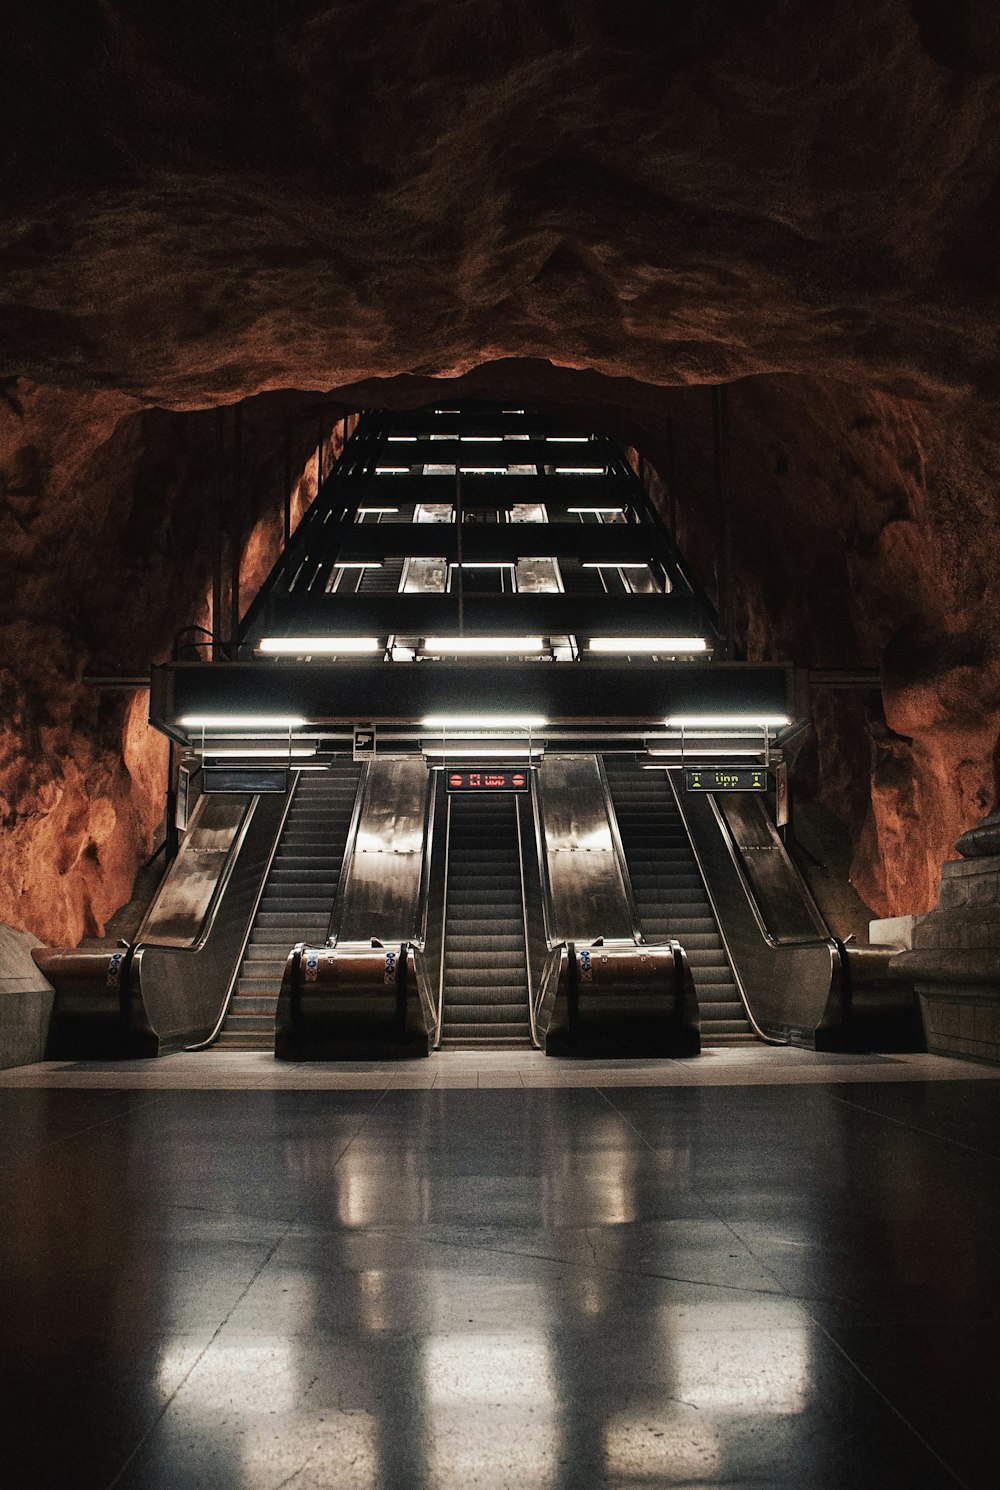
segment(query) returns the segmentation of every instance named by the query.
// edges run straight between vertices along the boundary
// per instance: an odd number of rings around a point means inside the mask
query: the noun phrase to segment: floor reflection
[[[189,1490],[215,1484],[239,1490],[580,1490],[677,1485],[935,1490],[943,1466],[907,1422],[924,1423],[934,1451],[962,1463],[961,1483],[992,1487],[992,1356],[965,1343],[997,1316],[996,1204],[974,1147],[926,1137],[935,1115],[918,1109],[919,1129],[821,1092],[638,1094],[615,1107],[598,1092],[396,1093],[363,1110],[337,1094],[215,1099],[130,1110],[104,1107],[72,1137],[41,1148],[37,1164],[6,1168],[0,1234],[0,1297],[7,1355],[0,1377],[6,1412],[5,1464],[31,1466],[14,1486],[72,1484],[75,1490]],[[951,1382],[957,1378],[978,1416],[958,1414]],[[914,1097],[896,1086],[890,1099],[903,1114]],[[981,1131],[1000,1118],[987,1093]],[[938,1371],[937,1342],[945,1339],[952,1353]]]

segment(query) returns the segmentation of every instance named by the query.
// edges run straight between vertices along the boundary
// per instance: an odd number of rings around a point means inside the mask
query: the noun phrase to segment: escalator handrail
[[[303,775],[296,770],[292,787],[287,796],[284,809],[254,901],[253,907],[247,920],[240,951],[235,963],[217,1022],[210,1035],[205,1040],[186,1046],[187,1050],[194,1051],[206,1048],[217,1040],[227,1017],[259,908],[268,884],[272,867],[283,837],[289,813]]]
[[[411,931],[410,943],[417,951],[423,951],[426,946],[430,893],[435,813],[435,798],[438,787],[437,780],[438,773],[429,771],[424,806],[423,844],[420,875],[414,921]]]
[[[630,874],[622,840],[613,799],[605,768],[603,756],[598,754],[596,758],[607,820],[623,886],[633,939],[637,945],[643,945],[645,940],[637,905],[634,895]]]
[[[537,1030],[537,1018],[543,1004],[553,977],[558,977],[563,957],[569,945],[568,941],[563,941],[553,946],[548,948],[539,983],[535,1006],[532,1013],[532,1028]]]
[[[513,804],[517,838],[519,879],[525,958],[525,968],[527,987],[527,1001],[529,1016],[529,1025],[532,1043],[537,1049],[539,1044],[536,1025],[534,1003],[531,992],[531,959],[529,925],[524,862],[524,848],[521,819],[516,797]]]
[[[441,950],[438,986],[437,1009],[433,1048],[438,1049],[442,1040],[445,981],[446,938],[448,907],[449,872],[451,823],[451,796],[446,796],[444,864],[441,920]]]
[[[788,1040],[783,1040],[766,1033],[755,1018],[743,979],[731,949],[720,910],[708,876],[694,835],[690,829],[689,822],[672,772],[668,770],[665,774],[679,813],[706,893],[733,978],[748,1019],[756,1035],[764,1042],[774,1044],[786,1044]],[[753,898],[741,866],[737,864],[737,869],[752,906]],[[727,834],[725,840],[732,855],[733,847]],[[759,916],[754,907],[754,913],[759,923]]]
[[[338,929],[342,922],[350,867],[354,852],[367,793],[370,762],[365,761],[362,766],[357,785],[354,804],[343,853],[336,890],[327,926],[326,945],[335,944]]]
[[[533,770],[530,775],[534,827],[541,894],[543,931],[547,948],[551,951],[565,943],[556,939],[553,929],[552,895],[544,833],[543,819],[538,772]]]

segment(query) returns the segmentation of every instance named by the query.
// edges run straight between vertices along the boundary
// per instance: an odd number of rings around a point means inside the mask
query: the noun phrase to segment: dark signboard
[[[740,765],[722,765],[702,768],[686,768],[685,773],[685,787],[687,791],[715,793],[728,792],[764,792],[768,790],[768,772],[765,768]]]
[[[448,769],[445,773],[446,789],[448,793],[521,792],[528,790],[528,771],[524,768],[489,767],[472,770],[465,769],[459,770]]]
[[[205,794],[238,793],[256,794],[269,793],[285,793],[288,789],[288,771],[284,768],[258,767],[229,767],[205,766],[203,776],[203,790]]]

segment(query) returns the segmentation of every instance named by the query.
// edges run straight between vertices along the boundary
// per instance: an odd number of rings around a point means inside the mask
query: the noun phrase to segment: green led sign
[[[685,787],[687,791],[715,793],[728,792],[766,792],[768,788],[768,772],[763,767],[735,766],[720,765],[711,767],[685,770]]]

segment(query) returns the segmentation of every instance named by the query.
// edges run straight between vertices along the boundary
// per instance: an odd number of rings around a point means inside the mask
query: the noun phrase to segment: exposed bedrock
[[[0,144],[0,561],[0,920],[61,942],[98,931],[127,894],[161,811],[165,748],[143,726],[141,696],[95,692],[84,675],[140,672],[169,653],[180,625],[205,622],[214,513],[213,408],[245,399],[244,596],[267,570],[278,535],[284,413],[327,399],[330,412],[422,400],[437,388],[554,401],[610,428],[645,453],[696,569],[714,586],[708,395],[705,384],[731,381],[737,620],[749,654],[820,666],[884,666],[882,696],[823,693],[797,767],[802,783],[841,817],[854,842],[854,885],[878,914],[928,909],[953,839],[993,804],[1000,679],[996,613],[997,513],[1000,28],[987,0],[855,0],[823,9],[780,0],[610,4],[610,0],[352,0],[348,3],[159,0],[36,0],[6,21],[1,62],[9,128]],[[296,438],[295,472],[305,472],[316,431],[306,418]]]
[[[110,914],[128,898],[137,867],[150,851],[163,811],[167,764],[167,742],[147,725],[148,693],[98,690],[88,678],[139,677],[177,650],[187,657],[202,634],[181,629],[207,624],[217,502],[214,413],[183,415],[143,409],[116,394],[77,394],[20,383],[8,384],[0,410],[0,921],[50,941],[75,943],[82,935],[100,934]],[[279,398],[244,421],[242,609],[261,583],[280,549],[285,413],[296,404]],[[316,416],[293,424],[294,519],[316,495]],[[341,445],[339,428],[324,447],[327,467]]]
[[[853,0],[823,8],[782,0],[615,0],[350,0],[339,5],[308,0],[174,0],[38,0],[6,21],[4,88],[9,130],[0,160],[1,371],[50,383],[110,386],[148,401],[193,406],[269,388],[328,389],[363,375],[462,371],[492,357],[531,356],[659,384],[714,381],[781,370],[824,374],[916,392],[998,390],[994,343],[1000,42],[990,0],[941,5],[918,0]]]

